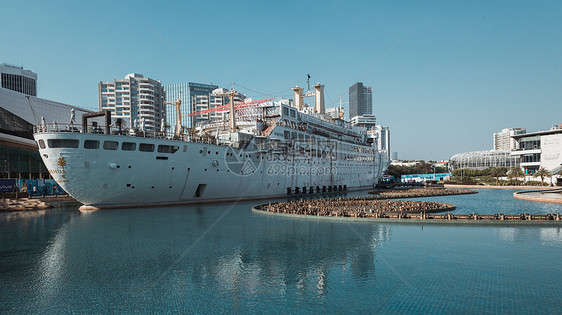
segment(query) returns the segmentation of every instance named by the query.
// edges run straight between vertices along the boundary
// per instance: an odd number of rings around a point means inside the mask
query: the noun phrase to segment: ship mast
[[[176,109],[176,126],[175,135],[179,137],[180,137],[182,132],[181,131],[182,127],[181,120],[181,108],[180,106],[182,102],[181,97],[181,92],[180,90],[178,99],[174,102],[166,102],[165,104],[175,105]]]
[[[234,85],[234,83],[233,82],[233,87],[228,94],[230,98],[230,116],[229,114],[230,120],[230,132],[236,132],[235,110],[234,105],[234,97],[236,93]]]

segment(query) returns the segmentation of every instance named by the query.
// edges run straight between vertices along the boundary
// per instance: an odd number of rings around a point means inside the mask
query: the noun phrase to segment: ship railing
[[[34,133],[78,133],[101,134],[106,134],[107,130],[112,135],[117,135],[135,137],[155,138],[164,139],[211,144],[217,144],[216,138],[212,137],[186,134],[176,135],[170,130],[162,131],[145,130],[138,128],[121,128],[113,126],[106,127],[90,123],[84,131],[82,124],[75,124],[41,123],[34,126]]]

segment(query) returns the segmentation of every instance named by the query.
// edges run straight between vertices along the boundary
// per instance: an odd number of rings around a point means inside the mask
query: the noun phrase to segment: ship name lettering
[[[60,170],[49,170],[49,173],[54,174],[65,174],[66,172],[63,168],[63,170],[58,169]]]

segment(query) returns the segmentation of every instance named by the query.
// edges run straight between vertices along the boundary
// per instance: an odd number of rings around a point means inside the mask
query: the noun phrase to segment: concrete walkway
[[[558,203],[562,203],[562,188],[547,190],[543,189],[539,190],[524,191],[516,192],[513,195],[514,198],[524,200],[537,202]]]

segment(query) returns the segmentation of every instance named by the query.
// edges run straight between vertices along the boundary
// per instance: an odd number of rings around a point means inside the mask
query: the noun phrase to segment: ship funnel
[[[324,114],[325,112],[324,91],[324,86],[319,83],[316,84],[318,85],[314,85],[315,91],[315,108],[316,112],[320,114]]]
[[[295,106],[298,110],[302,110],[304,105],[303,92],[304,89],[297,86],[291,90],[295,91],[294,92],[294,98]]]

